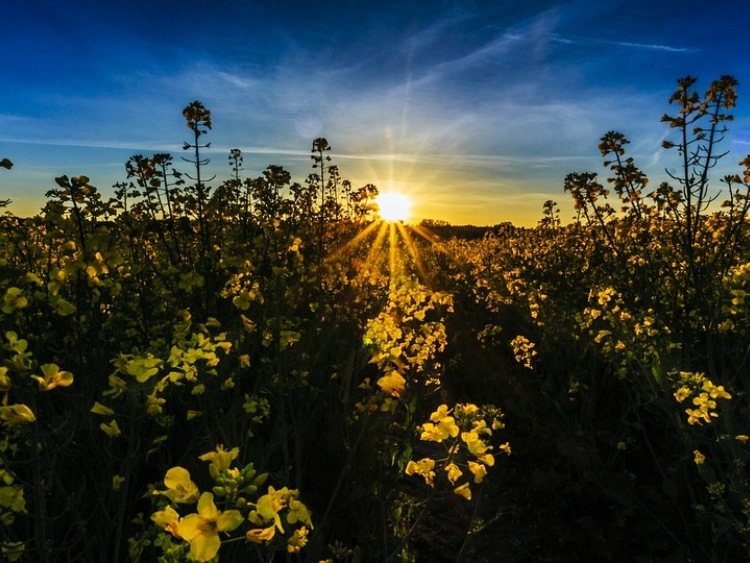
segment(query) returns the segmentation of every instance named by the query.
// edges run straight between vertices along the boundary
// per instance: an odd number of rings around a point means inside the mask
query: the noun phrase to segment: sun
[[[411,201],[409,197],[401,193],[384,193],[377,196],[376,200],[379,210],[379,214],[382,219],[386,221],[393,222],[405,221],[411,216]]]

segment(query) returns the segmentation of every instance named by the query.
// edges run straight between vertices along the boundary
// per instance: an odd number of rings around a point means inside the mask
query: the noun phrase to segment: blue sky
[[[13,213],[36,214],[56,176],[85,174],[107,196],[113,183],[125,180],[124,164],[131,155],[170,152],[182,170],[182,142],[191,140],[180,111],[196,98],[212,111],[214,129],[208,136],[214,185],[231,176],[226,157],[231,147],[243,150],[246,177],[256,177],[269,163],[285,166],[300,183],[312,171],[309,153],[313,138],[324,135],[332,146],[333,161],[355,187],[374,182],[382,191],[397,190],[411,194],[417,218],[443,219],[453,223],[493,224],[505,221],[535,225],[545,199],[558,200],[565,220],[573,215],[561,185],[567,172],[593,170],[606,177],[596,148],[600,137],[609,130],[621,130],[631,141],[630,152],[654,182],[677,163],[658,146],[668,131],[659,121],[679,76],[697,75],[701,91],[722,74],[733,74],[739,81],[739,106],[724,148],[732,151],[725,163],[733,165],[750,152],[750,104],[743,84],[750,86],[750,35],[746,30],[750,8],[742,1],[545,1],[511,0],[477,1],[442,0],[361,2],[352,0],[255,2],[246,0],[178,1],[8,0],[2,14],[2,87],[0,91],[0,155],[15,162],[12,171],[0,170],[0,198],[11,197]]]

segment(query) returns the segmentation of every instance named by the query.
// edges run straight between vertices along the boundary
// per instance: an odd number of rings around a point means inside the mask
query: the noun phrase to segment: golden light
[[[411,201],[409,197],[401,193],[383,193],[377,196],[376,200],[379,210],[379,214],[382,219],[389,222],[405,221],[411,216]]]

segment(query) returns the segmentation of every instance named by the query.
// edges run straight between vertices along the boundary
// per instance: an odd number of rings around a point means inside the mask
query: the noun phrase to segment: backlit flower
[[[175,503],[182,503],[186,504],[194,502],[199,498],[199,490],[197,486],[191,479],[188,470],[179,466],[169,468],[165,476],[164,482],[168,490],[164,491],[156,491],[155,494],[161,494],[165,496]]]
[[[308,529],[304,526],[294,530],[292,537],[290,537],[287,543],[287,551],[290,553],[299,553],[302,548],[307,544],[308,540]]]
[[[481,463],[477,463],[472,461],[468,461],[468,466],[470,471],[474,476],[474,483],[481,483],[484,478],[487,474],[487,470],[485,465]]]
[[[406,475],[418,475],[422,476],[428,485],[432,486],[435,475],[434,469],[435,461],[430,458],[423,458],[417,462],[409,461],[405,470]]]
[[[454,493],[461,496],[467,500],[471,500],[472,496],[470,487],[468,483],[465,483],[460,486],[454,489]]]
[[[256,528],[249,530],[246,534],[246,538],[249,542],[260,544],[269,541],[275,536],[276,530],[275,524],[270,526],[265,528]]]
[[[461,477],[463,473],[459,467],[454,463],[449,463],[445,468],[448,480],[453,484]]]
[[[94,406],[88,411],[94,414],[106,416],[110,416],[114,415],[114,410],[98,402],[95,402]]]
[[[10,425],[25,423],[35,422],[36,420],[34,413],[29,407],[24,404],[16,404],[8,406],[0,406],[0,419]]]
[[[216,478],[221,472],[229,469],[231,462],[235,460],[239,454],[239,447],[232,448],[231,450],[225,450],[223,445],[219,444],[215,451],[208,452],[199,456],[200,460],[210,462],[209,470],[212,477]]]
[[[107,423],[100,423],[100,429],[111,438],[117,437],[121,435],[121,431],[119,428],[117,421],[114,419]]]
[[[395,397],[400,398],[403,394],[405,389],[406,381],[397,371],[392,371],[391,373],[378,379],[377,384],[383,391]]]
[[[455,437],[459,434],[459,429],[453,417],[447,416],[439,420],[438,424],[430,423],[426,423],[422,425],[422,431],[420,439],[426,441],[430,441],[441,442],[449,437]]]
[[[190,514],[179,520],[177,527],[177,534],[190,543],[190,559],[201,562],[209,561],[215,557],[218,552],[221,541],[218,533],[233,531],[244,521],[240,511],[232,509],[223,512],[218,510],[214,502],[214,495],[209,492],[203,492],[198,500],[197,507],[197,513]]]
[[[44,364],[39,367],[43,373],[43,377],[35,375],[30,376],[38,383],[39,389],[42,391],[48,391],[53,389],[56,387],[69,387],[73,382],[74,378],[71,372],[60,370],[56,364]]]
[[[177,532],[177,526],[179,519],[179,515],[171,506],[167,506],[164,510],[153,513],[151,519],[155,524],[175,537],[180,538],[179,534]]]

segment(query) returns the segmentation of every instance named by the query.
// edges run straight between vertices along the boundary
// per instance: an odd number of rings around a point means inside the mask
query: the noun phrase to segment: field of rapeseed
[[[202,176],[212,114],[197,101],[186,107],[191,173],[177,171],[169,154],[135,155],[125,164],[127,178],[107,201],[86,177],[59,177],[40,215],[25,219],[6,214],[0,220],[0,540],[3,561],[497,561],[736,561],[750,557],[749,409],[750,309],[750,156],[719,186],[709,182],[736,99],[734,78],[722,76],[700,95],[692,78],[681,79],[663,121],[672,130],[662,148],[682,166],[670,181],[654,187],[626,151],[628,140],[616,131],[602,136],[600,148],[609,177],[602,184],[594,172],[570,173],[563,188],[574,200],[577,218],[564,225],[553,201],[546,203],[537,228],[501,226],[478,231],[383,221],[377,213],[375,185],[356,188],[340,176],[323,138],[312,142],[312,173],[302,185],[275,164],[256,179],[242,178],[242,153],[228,155],[234,178],[212,188]]]

